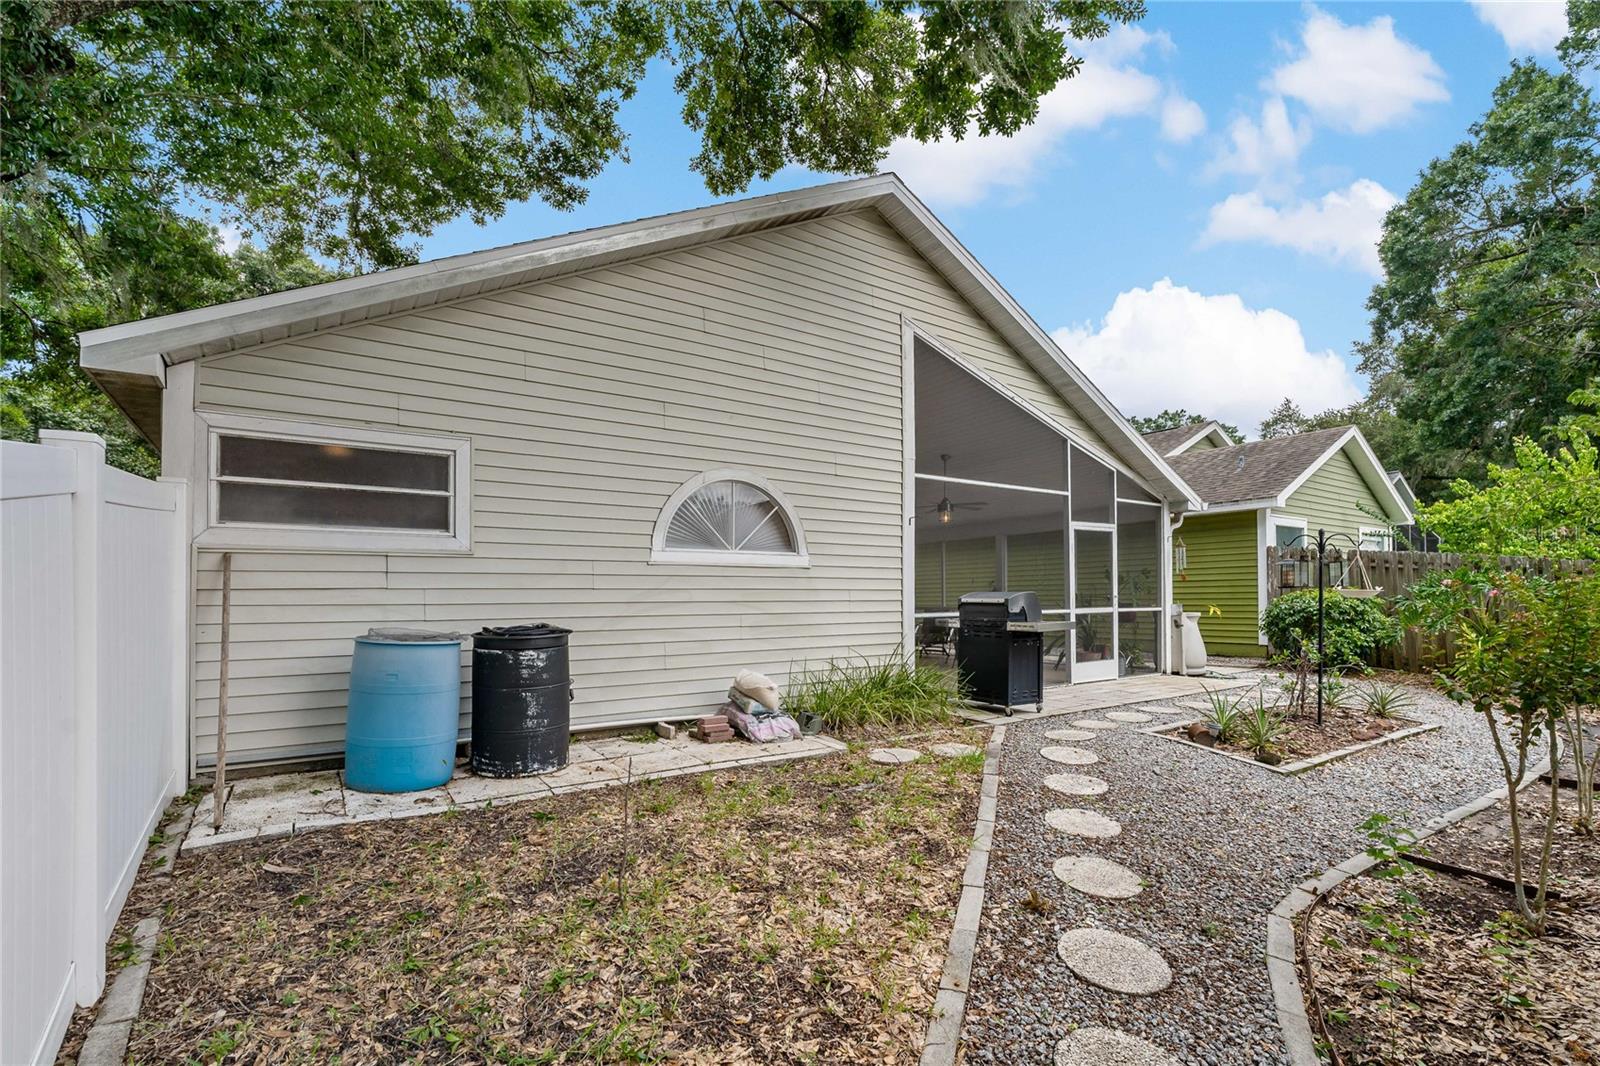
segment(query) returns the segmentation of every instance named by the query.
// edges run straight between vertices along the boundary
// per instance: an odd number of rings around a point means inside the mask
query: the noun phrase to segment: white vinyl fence
[[[151,482],[104,465],[104,442],[90,434],[44,431],[39,445],[0,441],[0,833],[0,1064],[52,1062],[74,1006],[94,1003],[105,985],[105,944],[126,898],[150,834],[169,800],[184,790],[187,776],[186,682],[184,668],[188,550],[184,532],[185,486],[178,481]]]

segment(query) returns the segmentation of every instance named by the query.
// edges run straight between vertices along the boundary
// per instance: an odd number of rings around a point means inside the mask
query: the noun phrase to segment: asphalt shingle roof
[[[1171,451],[1179,447],[1209,428],[1210,423],[1202,422],[1173,429],[1154,431],[1142,434],[1143,439],[1160,455],[1164,457]]]
[[[1167,458],[1167,462],[1208,505],[1274,498],[1312,466],[1350,427],[1342,426],[1241,444],[1230,447],[1192,451]]]

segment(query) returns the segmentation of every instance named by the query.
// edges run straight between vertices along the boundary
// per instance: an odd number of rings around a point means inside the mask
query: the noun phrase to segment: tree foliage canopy
[[[1452,497],[1421,508],[1417,520],[1427,530],[1438,534],[1444,551],[1600,560],[1600,434],[1585,429],[1595,421],[1595,414],[1571,417],[1560,432],[1566,442],[1548,452],[1530,437],[1520,437],[1514,444],[1515,463],[1509,466],[1489,464],[1485,488],[1460,479],[1452,487]],[[1596,390],[1586,390],[1576,398],[1590,397],[1591,405],[1600,400]]]
[[[1191,413],[1185,409],[1165,409],[1155,416],[1131,416],[1129,422],[1142,434],[1181,428],[1211,421],[1207,416]],[[1237,427],[1230,424],[1218,421],[1219,427],[1237,443],[1244,439]]]
[[[1373,415],[1398,419],[1412,428],[1393,434],[1402,452],[1385,457],[1404,464],[1420,494],[1431,498],[1454,475],[1482,479],[1487,463],[1511,459],[1519,437],[1538,434],[1570,412],[1569,395],[1600,371],[1600,184],[1600,113],[1587,83],[1597,68],[1595,39],[1600,30],[1600,4],[1582,0],[1568,6],[1572,33],[1561,49],[1566,69],[1552,70],[1531,61],[1518,61],[1495,88],[1490,108],[1457,147],[1425,168],[1416,186],[1388,215],[1379,249],[1386,276],[1371,293],[1372,331],[1360,369],[1374,378]]]
[[[714,194],[732,194],[790,164],[851,174],[874,169],[895,139],[1014,133],[1036,117],[1039,98],[1080,68],[1072,46],[1143,15],[1143,0],[1039,0],[1002,4],[896,0],[595,0],[458,3],[451,0],[288,0],[279,4],[206,0],[13,0],[0,6],[0,167],[6,243],[0,328],[11,399],[30,381],[64,388],[76,372],[70,337],[78,329],[193,307],[238,295],[250,263],[230,262],[215,249],[213,230],[191,218],[203,209],[254,238],[280,266],[305,253],[348,269],[394,266],[415,258],[414,238],[457,216],[487,223],[510,203],[537,197],[560,209],[583,202],[587,182],[627,150],[619,112],[655,59],[673,65],[684,119],[702,138],[691,164]]]

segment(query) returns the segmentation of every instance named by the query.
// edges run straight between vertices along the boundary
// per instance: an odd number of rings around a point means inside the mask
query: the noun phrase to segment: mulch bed
[[[129,1051],[132,1061],[281,1062],[680,1062],[703,1063],[914,1062],[920,1054],[976,815],[982,755],[885,768],[869,763],[863,750],[817,760],[650,782],[492,809],[346,827],[255,845],[210,849],[181,858],[170,884],[142,879],[124,914],[130,919],[163,909],[161,940]],[[951,728],[918,738],[983,744],[985,732]]]
[[[1278,747],[1283,762],[1289,762],[1301,760],[1378,739],[1389,734],[1418,725],[1417,721],[1405,717],[1380,718],[1358,709],[1334,708],[1325,707],[1322,725],[1316,723],[1314,705],[1303,712],[1290,715],[1286,720],[1288,731]],[[1240,754],[1250,755],[1244,747],[1236,743],[1217,744],[1220,749]]]
[[[1430,1066],[1464,1066],[1489,1063],[1584,1064],[1600,1062],[1600,838],[1576,834],[1565,820],[1557,831],[1554,855],[1561,900],[1553,905],[1549,933],[1531,940],[1503,916],[1514,907],[1509,891],[1480,879],[1442,872],[1394,880],[1365,877],[1348,880],[1313,910],[1301,944],[1310,968],[1312,1001],[1322,1012],[1324,1031],[1346,1064],[1426,1062]],[[1509,814],[1504,802],[1426,841],[1426,856],[1456,866],[1504,876],[1509,861]],[[1415,975],[1398,973],[1389,957],[1373,948],[1375,932],[1363,919],[1376,912],[1397,913],[1397,893],[1409,889],[1419,898],[1423,912],[1412,925],[1421,935],[1402,949],[1417,959]],[[1524,807],[1543,809],[1549,793],[1537,784],[1522,794]],[[1534,841],[1525,841],[1525,856],[1536,861],[1542,823]],[[1378,982],[1393,981],[1399,986],[1387,991]]]

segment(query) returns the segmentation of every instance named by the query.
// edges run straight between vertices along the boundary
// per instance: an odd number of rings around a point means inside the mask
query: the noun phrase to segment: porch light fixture
[[[949,524],[952,518],[953,505],[947,496],[942,498],[937,506],[938,519],[941,524]]]

